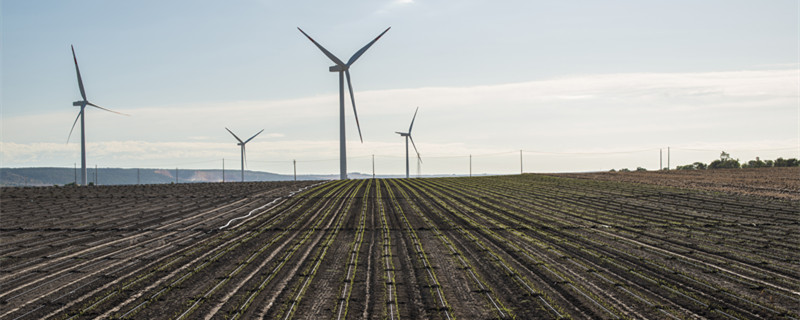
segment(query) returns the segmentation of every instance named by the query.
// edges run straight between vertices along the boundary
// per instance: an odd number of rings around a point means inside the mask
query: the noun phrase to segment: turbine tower
[[[340,179],[347,179],[346,150],[345,134],[344,97],[344,78],[346,75],[349,92],[360,139],[363,144],[363,138],[361,134],[360,125],[358,120],[349,70],[350,66],[370,47],[391,28],[389,27],[373,40],[359,50],[345,63],[331,53],[323,47],[302,30],[298,26],[298,30],[302,33],[330,59],[337,65],[329,67],[330,72],[339,72],[339,102],[340,106],[339,110],[340,120],[339,118],[340,130]]]
[[[414,143],[411,133],[413,127],[414,121],[418,111],[418,107],[417,107],[410,126],[407,133],[399,132],[395,132],[399,135],[405,137],[406,155],[406,178],[409,178],[409,156],[408,143],[410,139],[415,151],[417,154],[418,161],[421,163],[422,161],[418,151]]]
[[[85,108],[87,105],[110,112],[128,116],[129,115],[101,107],[88,101],[84,88],[75,53],[74,46],[71,45],[72,53],[77,75],[77,78],[82,100],[73,102],[73,106],[80,106],[80,111],[73,124],[69,133],[67,142],[69,142],[70,137],[79,118],[80,119],[81,125],[81,185],[87,185],[86,151],[85,134]]]
[[[240,142],[236,145],[240,145],[241,153],[241,181],[244,182],[244,174],[246,158],[246,154],[245,147],[246,143],[250,141],[262,132],[265,130],[263,129],[245,141],[244,142],[230,130],[226,127],[225,129],[237,140]]]

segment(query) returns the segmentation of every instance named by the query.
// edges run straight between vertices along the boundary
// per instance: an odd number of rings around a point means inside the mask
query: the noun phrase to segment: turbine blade
[[[355,53],[349,60],[347,64],[347,66],[349,66],[355,62],[368,49],[392,27],[389,27],[379,35],[373,40],[366,45]]]
[[[237,138],[239,137],[237,136],[230,130],[226,127],[224,128],[231,134],[241,143],[243,143],[241,139]]]
[[[79,87],[81,95],[84,101],[87,99],[82,81],[81,75],[79,70],[77,61],[74,49],[74,46],[71,45],[72,52],[76,70]]]
[[[73,123],[72,127],[68,136],[67,143],[68,143],[75,126],[79,118],[82,116],[84,108],[82,108],[78,115]]]
[[[313,39],[301,29],[298,26],[298,30],[302,33],[313,43],[330,59],[335,63],[340,66],[345,66],[345,64],[339,59],[338,58],[323,47]]]
[[[115,111],[99,106],[87,101],[86,104],[109,112],[116,113],[122,115],[129,116],[131,115]]]
[[[412,147],[413,146],[416,153],[419,161],[422,162],[420,155],[416,147],[412,136],[408,135],[410,136],[408,136],[412,143]]]
[[[263,129],[250,138],[248,140],[244,141],[245,144],[250,141],[258,135],[264,131],[264,129]]]
[[[415,120],[415,118],[417,114],[419,108],[418,106],[412,119],[412,120],[411,124],[409,128],[408,134],[410,135],[411,133],[412,128]]]
[[[345,70],[346,77],[352,105],[353,106],[354,114],[357,126],[360,139],[363,144],[363,138],[361,133],[360,126],[357,114],[356,106],[355,104],[353,91],[351,83],[351,79],[350,75],[349,70]]]

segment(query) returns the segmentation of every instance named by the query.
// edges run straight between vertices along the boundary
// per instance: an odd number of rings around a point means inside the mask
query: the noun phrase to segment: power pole
[[[671,154],[670,151],[670,147],[668,147],[668,161],[667,170],[670,170],[670,158]]]
[[[472,177],[472,156],[470,153],[469,158],[469,165],[470,163],[469,170],[469,177]]]
[[[294,170],[293,168],[294,176],[294,181],[297,181],[296,172],[296,159],[293,159],[293,166]]]

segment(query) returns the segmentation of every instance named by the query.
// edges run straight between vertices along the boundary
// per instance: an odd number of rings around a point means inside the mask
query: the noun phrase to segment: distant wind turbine
[[[262,132],[265,130],[263,129],[245,141],[243,141],[230,130],[226,127],[225,129],[237,140],[240,142],[236,145],[239,145],[241,149],[241,181],[244,182],[244,174],[246,158],[246,154],[245,147],[246,143],[250,141]]]
[[[422,162],[420,155],[414,143],[411,133],[416,116],[418,111],[418,107],[417,107],[410,126],[407,133],[399,132],[395,132],[399,135],[405,137],[406,155],[406,178],[409,178],[409,156],[408,143],[410,139],[416,153],[417,153],[418,163]]]
[[[349,70],[350,66],[370,47],[392,27],[388,28],[365,46],[359,50],[349,59],[347,63],[343,62],[323,47],[298,27],[298,30],[320,49],[329,59],[333,61],[336,65],[329,68],[330,72],[339,72],[339,86],[340,104],[339,113],[340,117],[339,121],[340,127],[340,179],[347,179],[346,150],[345,134],[344,97],[344,77],[346,76],[349,91],[360,139],[363,144],[363,138],[361,134],[360,125],[358,119]]]
[[[98,106],[88,101],[85,91],[75,54],[74,48],[71,44],[72,53],[76,70],[78,83],[82,99],[82,100],[73,102],[73,106],[80,106],[81,108],[79,113],[75,120],[68,136],[67,142],[69,142],[71,135],[79,118],[81,121],[81,185],[87,185],[86,151],[85,134],[85,107],[88,105],[110,112],[128,116],[129,115]]]

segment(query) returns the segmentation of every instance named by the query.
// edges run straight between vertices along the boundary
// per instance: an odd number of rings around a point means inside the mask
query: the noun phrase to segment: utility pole
[[[670,170],[670,158],[671,154],[670,151],[670,147],[668,147],[668,161],[667,170]]]
[[[522,150],[520,150],[520,173],[522,176],[523,172],[523,159]]]
[[[375,158],[373,153],[372,156],[372,178],[375,179]]]
[[[470,153],[469,158],[469,165],[470,163],[469,170],[469,177],[472,177],[472,156]]]
[[[294,181],[297,181],[296,170],[296,159],[293,159],[293,166],[294,170],[293,168],[294,176]]]

